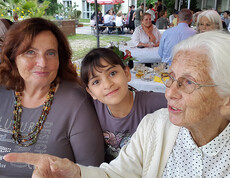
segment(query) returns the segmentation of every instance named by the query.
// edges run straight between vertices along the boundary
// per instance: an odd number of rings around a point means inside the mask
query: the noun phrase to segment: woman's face
[[[216,30],[216,25],[210,22],[207,17],[203,16],[204,17],[201,17],[199,22],[199,26],[198,29],[199,27],[199,32],[202,33],[207,31]]]
[[[24,80],[25,84],[25,87],[30,86],[38,87],[42,87],[49,86],[56,77],[58,72],[59,65],[58,44],[56,37],[54,36],[52,32],[48,31],[44,31],[40,33],[34,38],[30,48],[25,52],[21,54],[16,57],[16,63],[19,73]]]
[[[199,89],[194,90],[190,95],[186,93],[177,88],[177,83],[175,80],[169,89],[168,87],[165,94],[168,101],[168,108],[170,121],[175,125],[179,126],[183,126],[189,129],[201,127],[201,128],[205,128],[211,124],[216,124],[222,120],[220,112],[220,108],[222,104],[222,99],[217,93],[214,87],[203,87]],[[210,85],[214,84],[210,78],[208,69],[209,65],[207,61],[207,56],[201,52],[193,51],[188,51],[184,52],[180,51],[174,57],[172,65],[170,66],[169,73],[176,79],[183,77],[200,84],[206,85]]]
[[[111,9],[109,12],[110,15],[113,15],[113,11]]]
[[[142,21],[142,25],[144,25],[146,27],[150,27],[152,25],[151,16],[152,15],[145,15]]]

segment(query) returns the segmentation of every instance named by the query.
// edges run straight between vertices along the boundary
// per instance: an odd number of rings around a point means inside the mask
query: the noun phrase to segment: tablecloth
[[[133,87],[137,89],[137,90],[152,91],[156,92],[165,93],[165,89],[166,89],[165,85],[161,83],[152,81],[146,81],[139,79],[137,79],[134,73],[131,73],[132,77],[130,82],[128,84]]]
[[[124,45],[119,45],[119,49],[125,52],[125,50],[129,50],[131,53],[132,57],[133,57],[138,61],[134,61],[134,62],[143,63],[150,63],[161,62],[161,59],[158,53],[158,48],[160,47],[146,48],[138,48],[133,46],[127,45],[128,46]]]

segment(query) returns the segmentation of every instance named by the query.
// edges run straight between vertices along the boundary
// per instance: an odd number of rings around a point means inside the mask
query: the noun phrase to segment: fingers
[[[4,156],[4,160],[10,162],[21,162],[34,165],[35,167],[32,178],[61,178],[59,177],[66,178],[80,178],[81,172],[79,166],[67,159],[63,159],[53,156],[46,154],[25,153],[10,153]]]
[[[10,153],[4,156],[4,160],[10,162],[21,162],[34,165],[37,166],[43,161],[48,158],[51,160],[56,161],[54,160],[58,159],[57,157],[49,155],[38,154],[34,153]]]

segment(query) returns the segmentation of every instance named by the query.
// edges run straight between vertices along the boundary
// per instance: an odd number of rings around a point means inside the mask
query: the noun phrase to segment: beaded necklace
[[[12,137],[15,141],[16,144],[26,147],[34,144],[38,141],[37,140],[38,135],[43,128],[43,126],[47,118],[47,116],[51,108],[52,103],[56,89],[56,84],[52,83],[50,87],[48,95],[46,96],[47,100],[44,102],[43,109],[38,121],[34,127],[31,132],[25,135],[22,135],[20,131],[21,119],[22,107],[21,103],[21,99],[22,93],[20,92],[15,92],[15,96],[14,113],[13,111],[14,117],[13,128],[12,133]]]

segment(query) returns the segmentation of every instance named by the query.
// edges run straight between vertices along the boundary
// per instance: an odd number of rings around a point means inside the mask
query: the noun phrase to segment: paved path
[[[81,27],[77,27],[76,30],[76,34],[84,34],[93,35],[93,31],[92,33],[91,28],[90,26],[85,26]],[[103,35],[116,35],[130,37],[133,35],[131,34],[126,33],[122,35],[116,34],[116,29],[113,34],[107,34],[105,31],[102,35],[101,33],[100,36]]]

